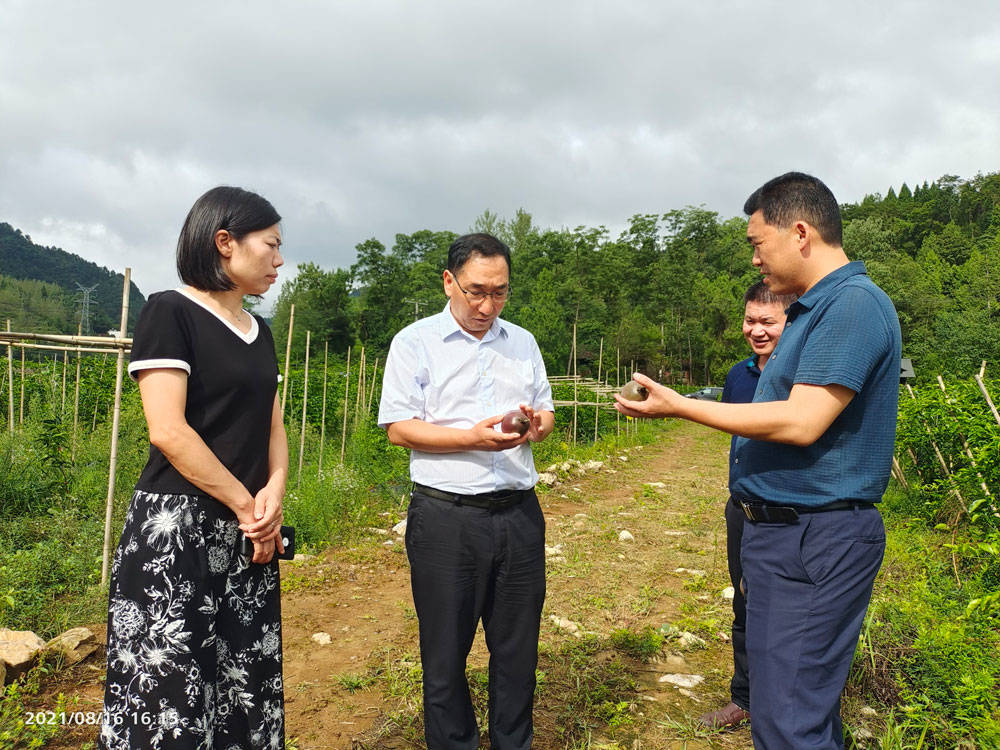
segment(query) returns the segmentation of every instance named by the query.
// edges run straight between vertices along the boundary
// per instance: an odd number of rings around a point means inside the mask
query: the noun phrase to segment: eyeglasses
[[[481,304],[487,297],[491,297],[496,302],[503,302],[507,300],[510,294],[511,288],[509,284],[504,288],[490,292],[480,291],[469,291],[464,289],[458,281],[456,275],[450,274],[458,287],[472,304]]]

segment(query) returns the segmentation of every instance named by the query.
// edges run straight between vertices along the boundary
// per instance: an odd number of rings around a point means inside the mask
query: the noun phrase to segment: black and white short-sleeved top
[[[253,495],[267,483],[271,419],[278,378],[278,368],[271,331],[263,319],[253,316],[250,332],[243,333],[184,289],[155,293],[148,298],[140,313],[134,337],[128,373],[134,380],[141,370],[166,368],[184,370],[188,375],[185,419],[219,459]],[[153,493],[204,494],[202,490],[185,479],[156,447],[151,445],[149,458],[137,484],[137,489]]]

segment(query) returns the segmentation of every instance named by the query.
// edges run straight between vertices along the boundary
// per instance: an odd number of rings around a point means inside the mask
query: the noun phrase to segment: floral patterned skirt
[[[278,561],[256,565],[240,552],[240,533],[234,513],[209,496],[158,494],[135,490],[113,562],[109,598],[107,670],[103,721],[97,745],[106,750],[247,750],[284,748],[282,663]]]

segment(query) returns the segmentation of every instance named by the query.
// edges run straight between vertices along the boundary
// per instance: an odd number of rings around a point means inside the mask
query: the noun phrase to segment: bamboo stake
[[[975,375],[974,378],[978,385],[996,422],[1000,425],[1000,415],[983,381],[983,371],[981,370],[980,374]]]
[[[371,411],[373,399],[377,383],[377,374],[379,363],[379,358],[376,358],[372,377],[372,381],[368,401],[367,410],[369,414]]]
[[[91,432],[96,431],[96,421],[100,400],[99,393],[95,397],[94,409],[92,423]],[[99,385],[103,377],[103,373],[107,358],[107,353],[105,353],[102,361],[101,366],[97,380]]]
[[[909,486],[904,474],[901,466],[897,458],[893,455],[891,471],[893,475],[897,480],[905,489],[909,489]]]
[[[634,418],[631,422],[631,434],[634,436],[637,432],[638,427],[638,423]],[[630,367],[628,375],[631,381],[632,376],[635,371],[635,359],[630,360]]]
[[[23,426],[24,420],[25,388],[25,348],[22,344],[21,349],[21,361],[20,384],[20,399],[19,424]]]
[[[65,414],[66,394],[67,371],[68,367],[68,351],[63,351],[63,362],[62,385],[61,397],[60,420],[62,420]]]
[[[598,371],[597,376],[597,380],[600,381],[602,369],[603,351],[603,335],[600,340],[599,359]],[[598,441],[599,419],[600,408],[595,407],[595,417],[594,438],[594,442]],[[595,395],[598,401],[600,401],[600,396],[595,391]]]
[[[23,343],[12,344],[22,349],[56,351],[54,352],[79,351],[84,351],[90,353],[98,353],[117,354],[120,348],[93,347],[89,346],[82,348],[78,345],[72,346]],[[129,350],[130,345],[126,345],[124,349]],[[12,343],[15,340],[11,339]]]
[[[15,428],[14,415],[14,395],[13,372],[13,348],[9,342],[7,346],[8,382],[9,406],[9,416],[8,429],[12,434]],[[11,321],[8,317],[6,325],[7,333],[11,333]]]
[[[351,347],[349,346],[347,354],[347,368],[345,382],[345,392],[343,406],[343,419],[341,449],[340,464],[344,463],[346,440],[347,418],[349,400],[350,373]]]
[[[116,368],[116,376],[111,438],[108,487],[106,505],[101,583],[102,587],[107,584],[115,484],[117,463],[118,444],[125,350],[123,346],[118,352]],[[120,331],[123,335],[127,331],[131,268],[126,268],[124,274]]]
[[[994,505],[991,492],[986,484],[983,476],[979,469],[976,461],[968,443],[964,435],[957,433],[961,439],[965,453],[970,462],[970,464],[976,471],[977,476],[980,481],[980,486],[987,498],[989,499],[994,515],[998,515],[996,506]],[[942,377],[939,373],[936,378],[943,393],[947,396],[946,388]]]
[[[919,468],[919,462],[916,455],[910,447],[907,447],[907,452],[910,458],[914,468],[922,484],[924,482],[923,478],[922,473]]]
[[[298,487],[300,483],[304,454],[306,423],[308,398],[309,372],[309,368],[311,337],[311,331],[307,330],[305,361],[304,383],[303,398],[298,463],[296,486]]]
[[[365,351],[365,347],[362,346],[359,362],[358,386],[356,390],[354,420],[354,424],[357,425],[359,417],[359,411],[362,400],[362,396],[365,390],[364,383],[364,375],[366,366]]]
[[[123,347],[127,349],[131,347],[132,339],[128,337],[112,337],[80,336],[57,334],[45,334],[25,332],[8,332],[0,332],[0,343],[6,343],[24,340],[29,341],[46,341],[67,344],[104,345],[119,348]]]
[[[931,444],[940,465],[946,477],[951,477],[952,474],[936,442],[933,437],[933,434],[926,422],[927,421],[921,420],[926,432],[931,439]],[[952,490],[956,496],[964,512],[968,515],[968,508],[960,491],[956,486]],[[915,394],[913,389],[908,382],[906,387],[912,400],[916,400]]]
[[[322,477],[322,470],[325,442],[326,411],[327,407],[328,360],[328,340],[324,345],[323,391],[321,415],[321,430],[317,474],[317,478]]]
[[[620,382],[620,347],[617,347],[616,352],[616,389],[620,390],[621,385]],[[621,413],[616,408],[616,415],[617,439],[620,440],[621,436]]]
[[[79,347],[76,354],[75,386],[74,393],[73,424],[71,446],[71,462],[75,461],[75,456],[79,416],[79,402],[80,390],[81,368],[81,355]]]
[[[286,352],[281,405],[281,412],[283,418],[285,413],[285,406],[288,387],[288,383],[290,356],[290,352],[292,340],[295,306],[292,302],[290,309],[290,313],[288,333],[286,345]]]
[[[577,404],[578,398],[577,367],[577,325],[574,321],[573,334],[572,354],[573,356],[572,365],[574,381],[574,385],[573,427],[573,445],[577,446],[577,424],[578,408]]]

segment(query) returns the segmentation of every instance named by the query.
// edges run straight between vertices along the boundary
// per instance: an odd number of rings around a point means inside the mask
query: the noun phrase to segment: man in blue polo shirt
[[[761,376],[752,404],[726,404],[689,400],[639,374],[635,379],[651,390],[647,402],[618,402],[618,410],[635,417],[681,417],[735,434],[733,488],[749,521],[743,533],[742,556],[747,602],[747,636],[753,740],[756,748],[843,748],[840,701],[885,545],[884,525],[874,504],[880,501],[889,479],[895,433],[901,341],[898,319],[891,301],[867,276],[863,263],[849,261],[843,249],[839,206],[829,188],[813,176],[791,172],[767,182],[745,202],[753,261],[772,293],[800,295],[788,310],[785,330]]]
[[[753,400],[760,375],[783,332],[786,318],[785,309],[796,299],[795,295],[773,295],[763,281],[756,281],[744,295],[744,313],[741,332],[753,352],[751,356],[733,365],[726,377],[721,399],[724,403],[747,403]],[[705,727],[717,729],[735,728],[750,719],[750,695],[745,635],[746,627],[746,606],[741,584],[743,575],[740,553],[744,524],[746,517],[738,500],[731,494],[725,508],[728,568],[732,585],[734,590],[732,636],[734,671],[730,686],[731,701],[726,705],[701,717],[699,722]],[[730,467],[730,487],[732,487],[735,455],[735,436],[731,445],[729,461]]]

